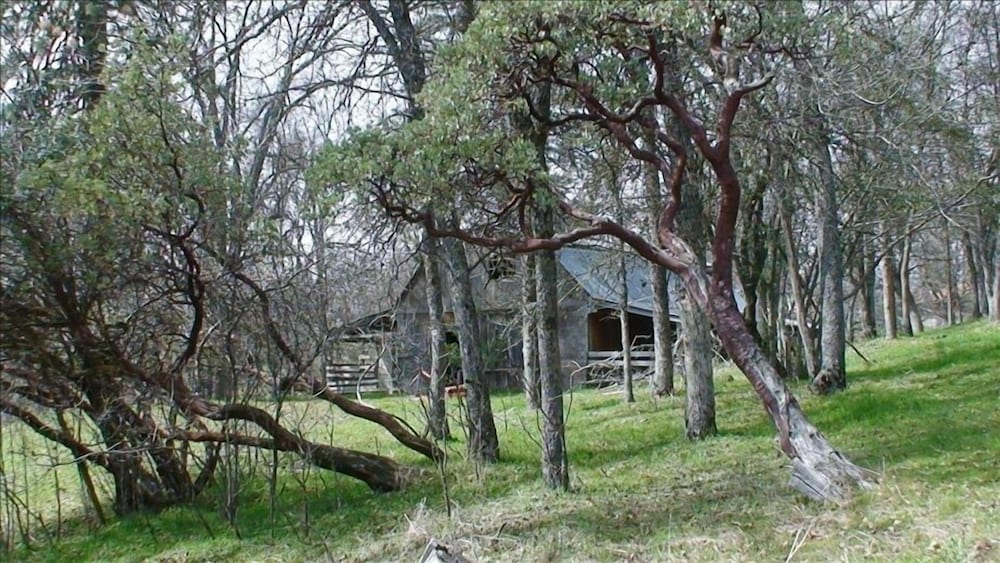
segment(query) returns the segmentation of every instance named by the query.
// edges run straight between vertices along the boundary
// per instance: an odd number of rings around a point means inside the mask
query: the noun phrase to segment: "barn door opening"
[[[619,313],[617,309],[603,308],[588,314],[589,351],[596,352],[623,351]],[[651,317],[629,312],[628,317],[631,344],[632,348],[650,346],[653,342],[653,325]]]

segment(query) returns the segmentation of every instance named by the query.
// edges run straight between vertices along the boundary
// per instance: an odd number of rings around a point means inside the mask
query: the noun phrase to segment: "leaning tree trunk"
[[[790,485],[814,500],[831,500],[844,498],[851,485],[857,483],[867,487],[873,477],[871,473],[853,464],[834,449],[816,427],[811,424],[786,386],[746,328],[731,296],[716,294],[711,295],[712,317],[723,344],[733,360],[750,381],[777,428],[781,450],[792,460],[793,467]]]
[[[489,382],[485,376],[480,348],[480,328],[470,280],[468,263],[463,243],[454,239],[446,239],[443,244],[451,282],[453,307],[458,335],[462,367],[466,392],[466,411],[469,436],[468,451],[471,459],[478,463],[493,463],[499,460],[499,444],[491,406]]]
[[[696,120],[673,98],[666,99],[674,113],[684,119],[699,150],[710,161],[720,189],[719,208],[712,245],[713,267],[711,278],[701,273],[701,268],[690,266],[678,268],[691,297],[697,298],[702,309],[709,313],[721,340],[730,357],[750,381],[776,426],[782,450],[793,462],[792,486],[814,499],[843,499],[851,485],[869,485],[871,476],[838,453],[808,420],[782,379],[747,329],[737,308],[733,292],[732,266],[733,244],[738,217],[741,188],[729,152],[729,131],[726,125],[731,122],[742,96],[753,90],[747,87],[733,91],[723,105],[720,140],[710,143],[704,127]],[[722,20],[716,18],[715,27],[718,32]],[[664,233],[660,239],[669,239],[669,233]],[[756,82],[758,88],[768,82]]]
[[[746,327],[736,305],[732,281],[732,242],[738,215],[740,185],[728,153],[707,147],[703,140],[698,147],[708,154],[723,194],[712,247],[713,265],[711,281],[699,269],[688,267],[682,276],[691,296],[701,299],[699,305],[710,314],[723,345],[733,361],[750,381],[776,426],[782,451],[792,460],[793,468],[790,485],[811,498],[819,500],[836,500],[845,498],[851,485],[869,486],[873,475],[844,458],[809,421],[785,383]]]
[[[428,304],[430,331],[430,351],[431,361],[428,386],[428,408],[427,415],[430,434],[441,441],[450,437],[445,406],[445,332],[443,324],[443,303],[440,272],[438,266],[440,258],[440,242],[429,235],[425,240],[425,253],[423,259],[423,264],[426,282],[426,297]]]

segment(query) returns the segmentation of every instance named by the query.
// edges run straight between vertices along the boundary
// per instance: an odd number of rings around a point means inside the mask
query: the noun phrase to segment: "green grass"
[[[438,538],[481,561],[663,561],[776,560],[825,561],[835,560],[932,561],[997,560],[1000,542],[1000,327],[976,322],[891,342],[871,341],[860,348],[874,362],[867,366],[850,351],[848,391],[829,398],[812,397],[802,385],[795,388],[807,413],[835,445],[856,462],[880,472],[883,481],[876,490],[860,492],[844,505],[822,505],[805,500],[784,485],[789,475],[769,423],[746,381],[723,369],[717,377],[719,437],[693,444],[683,438],[683,398],[654,401],[642,392],[636,405],[623,405],[618,396],[592,391],[575,392],[569,404],[568,438],[573,493],[548,492],[539,484],[537,421],[517,394],[493,398],[504,461],[477,471],[462,460],[461,443],[453,443],[447,472],[454,511],[447,517],[440,480],[433,476],[402,493],[374,495],[358,482],[320,470],[305,468],[283,455],[273,506],[262,455],[255,475],[243,481],[236,527],[229,526],[217,510],[221,487],[207,493],[196,506],[118,521],[94,531],[80,516],[63,525],[59,542],[36,533],[35,549],[15,551],[15,559],[47,561],[341,561],[415,561],[429,537]],[[379,452],[431,470],[433,466],[395,444],[389,436],[315,401],[287,403],[285,410],[315,440]],[[44,459],[33,458],[30,491],[37,505],[53,497],[52,472]],[[373,402],[414,421],[419,419],[419,405],[410,398],[384,397]],[[4,447],[8,472],[23,466],[15,425],[6,425]],[[72,467],[61,467],[66,512],[80,505]]]

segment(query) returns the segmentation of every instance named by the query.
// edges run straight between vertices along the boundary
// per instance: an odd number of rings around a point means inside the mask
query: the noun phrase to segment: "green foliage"
[[[43,551],[17,552],[15,559],[89,561],[242,559],[296,561],[316,560],[331,553],[349,560],[413,560],[431,535],[469,550],[478,560],[611,560],[630,555],[639,560],[783,560],[801,539],[794,560],[825,561],[833,554],[845,559],[952,561],[970,558],[994,539],[1000,522],[993,507],[1000,493],[990,452],[999,450],[996,365],[1000,365],[1000,332],[995,325],[976,322],[894,342],[873,341],[860,346],[872,365],[851,357],[849,390],[827,399],[802,394],[804,405],[816,421],[855,461],[881,472],[884,484],[842,506],[823,506],[794,497],[784,485],[787,474],[784,458],[775,449],[771,427],[746,383],[728,368],[717,375],[721,436],[695,445],[683,439],[683,398],[653,402],[644,392],[633,406],[596,391],[574,392],[569,403],[567,436],[575,491],[567,495],[544,490],[537,480],[538,454],[536,416],[526,409],[521,393],[494,398],[505,461],[476,478],[474,469],[461,460],[462,443],[448,444],[453,518],[445,514],[439,483],[434,478],[400,494],[374,496],[357,482],[318,471],[303,471],[292,456],[281,456],[275,511],[271,513],[266,484],[261,477],[242,483],[236,531],[226,526],[210,498],[195,507],[171,510],[158,518],[136,517],[90,533],[83,525],[63,531],[64,540]],[[285,417],[302,420],[306,436],[348,446],[368,446],[373,439],[369,426],[315,401],[285,404]],[[420,419],[419,405],[407,397],[386,397],[372,401],[412,421]],[[381,452],[408,463],[424,463],[391,441],[378,438]],[[52,481],[41,465],[32,465],[38,488]],[[5,456],[20,444],[5,427]],[[62,466],[63,483],[73,483],[73,467]],[[7,467],[21,467],[12,456]],[[36,491],[35,499],[52,498]]]
[[[443,212],[484,201],[504,201],[507,186],[522,184],[529,177],[540,177],[536,151],[514,121],[526,112],[524,96],[533,73],[545,71],[542,62],[558,57],[557,66],[564,70],[579,62],[588,64],[588,73],[601,97],[613,105],[639,96],[642,83],[634,79],[642,70],[619,58],[612,47],[614,41],[643,44],[641,28],[614,18],[641,19],[685,34],[706,21],[706,13],[683,3],[606,2],[486,3],[461,41],[437,51],[430,80],[418,99],[426,117],[393,130],[389,125],[366,131],[352,131],[344,142],[322,150],[310,175],[310,185],[334,202],[352,189],[367,193],[372,185],[391,192],[394,200],[416,209],[436,208]],[[579,103],[564,93],[560,99],[572,108]]]
[[[349,193],[366,197],[374,186],[390,204],[419,210],[434,209],[442,216],[457,208],[466,212],[509,199],[508,187],[519,187],[527,178],[543,176],[535,150],[525,137],[526,99],[534,95],[539,83],[554,77],[572,77],[590,89],[606,106],[618,111],[649,94],[651,69],[642,57],[623,59],[621,51],[632,46],[647,47],[647,33],[653,33],[661,44],[671,46],[668,62],[686,75],[710,63],[705,45],[715,14],[709,6],[683,2],[541,2],[486,2],[460,41],[436,50],[430,78],[417,100],[425,117],[397,128],[388,123],[372,130],[351,132],[344,141],[322,150],[310,175],[310,185],[332,205]],[[718,3],[714,8],[727,14],[727,38],[735,42],[751,36],[761,41],[787,36],[802,18],[801,10],[766,10],[759,13],[746,3]],[[570,151],[576,147],[593,146],[600,137],[588,122],[577,122],[560,130],[550,147]],[[555,117],[586,110],[576,92],[557,81],[552,86],[552,111]],[[691,92],[674,92],[680,97],[701,103],[715,94],[701,86],[703,79],[697,76],[684,86],[695,84]]]
[[[176,102],[181,93],[170,78],[175,69],[160,62],[161,56],[151,52],[139,52],[125,64],[105,69],[110,86],[97,106],[83,113],[51,117],[47,122],[35,124],[39,129],[16,139],[21,151],[17,160],[6,164],[13,177],[0,191],[0,213],[14,220],[7,235],[22,248],[21,258],[29,268],[52,266],[53,262],[81,271],[85,282],[107,286],[116,272],[123,272],[150,251],[154,260],[157,250],[135,244],[147,237],[150,228],[176,234],[202,218],[203,210],[224,203],[230,184],[225,175],[219,175],[221,156],[214,150],[205,130]],[[5,134],[16,135],[19,123],[11,123]],[[39,248],[40,237],[49,241]]]

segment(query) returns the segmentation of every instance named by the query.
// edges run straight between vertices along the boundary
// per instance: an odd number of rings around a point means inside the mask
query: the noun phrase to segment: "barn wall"
[[[570,276],[560,265],[558,269],[559,281],[559,306],[560,310],[559,319],[559,331],[560,353],[563,373],[566,385],[573,385],[584,382],[582,371],[573,376],[574,372],[587,363],[588,341],[587,316],[591,307],[590,302],[578,285],[571,281]]]
[[[491,279],[484,261],[473,265],[471,283],[481,318],[482,340],[486,369],[494,379],[494,387],[505,387],[504,383],[516,385],[518,381],[522,358],[519,311],[520,307],[520,280],[517,276],[495,277]],[[394,339],[393,360],[394,380],[398,386],[407,390],[421,388],[421,381],[415,377],[429,366],[429,321],[425,293],[425,280],[422,269],[418,270],[396,308],[397,333]],[[588,322],[588,314],[608,305],[593,302],[560,263],[557,274],[559,281],[559,336],[562,370],[568,384],[581,384],[585,378],[583,373],[578,373],[570,382],[569,375],[587,363],[587,355],[590,348]],[[443,291],[445,318],[450,317],[453,310],[449,288],[446,283]]]
[[[397,329],[392,339],[393,379],[397,387],[407,392],[424,392],[425,382],[419,377],[421,370],[429,369],[429,314],[405,313],[396,314]]]

